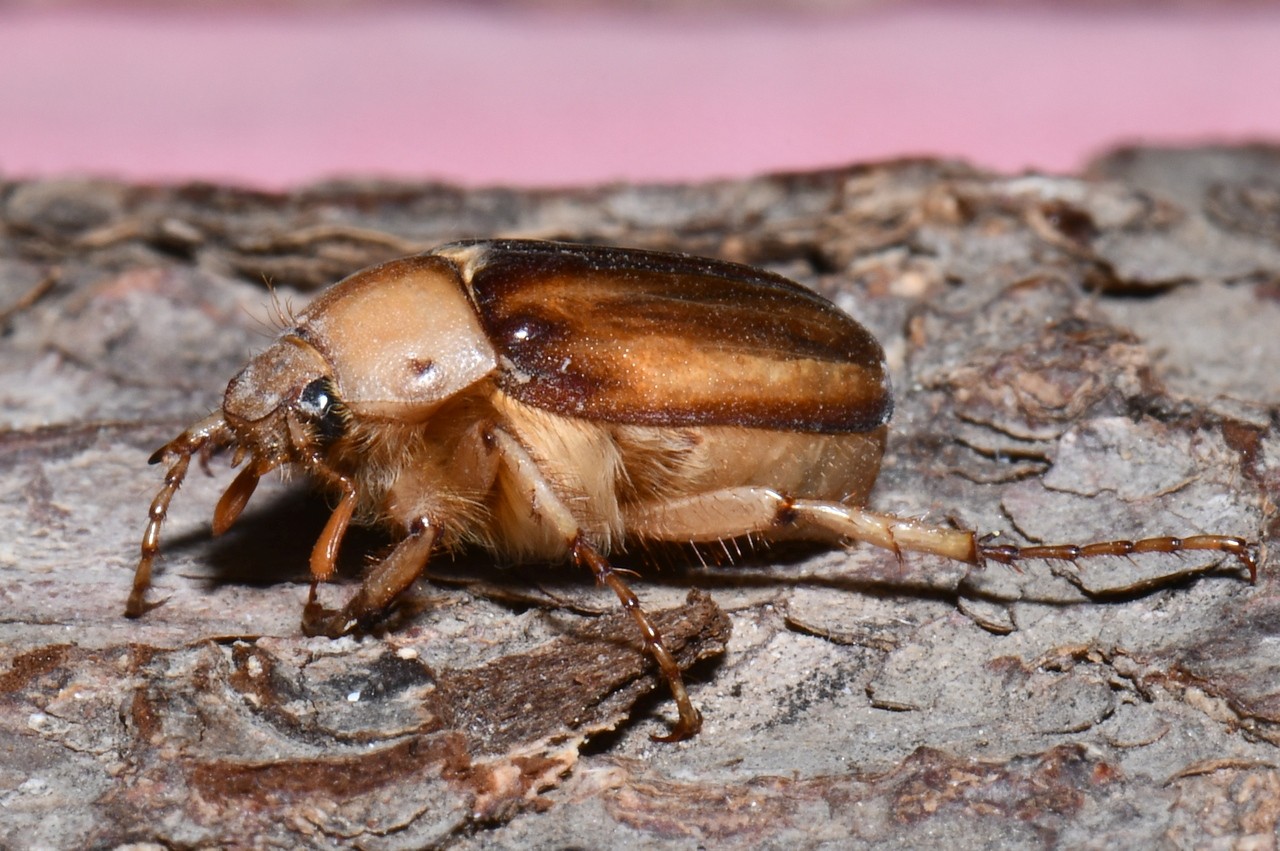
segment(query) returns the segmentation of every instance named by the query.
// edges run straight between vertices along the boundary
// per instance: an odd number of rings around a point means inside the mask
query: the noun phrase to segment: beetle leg
[[[164,484],[150,505],[148,522],[140,546],[140,555],[131,592],[124,613],[131,618],[140,617],[147,609],[145,593],[150,586],[154,560],[159,550],[160,532],[167,515],[171,501],[186,477],[192,456],[199,453],[202,459],[232,443],[234,436],[220,414],[213,414],[198,422],[155,452],[148,461],[154,464],[176,454],[177,458],[166,473]]]
[[[613,589],[625,611],[630,613],[642,635],[646,652],[655,659],[663,675],[667,680],[679,713],[679,720],[666,736],[650,736],[654,741],[673,742],[684,740],[696,734],[701,727],[702,717],[688,696],[679,666],[665,646],[661,635],[643,609],[637,596],[596,549],[580,536],[573,543],[572,554],[576,563],[589,567],[598,583]]]
[[[354,484],[350,479],[342,478],[340,484],[343,492],[340,501],[332,513],[314,547],[310,559],[310,569],[314,582],[327,581],[334,573],[339,549],[354,513],[357,502],[357,492]]]
[[[537,517],[551,524],[564,538],[574,561],[589,568],[598,582],[614,591],[623,607],[633,618],[641,634],[645,650],[657,663],[660,671],[667,681],[677,705],[679,720],[667,736],[653,736],[655,741],[679,741],[695,735],[701,727],[702,718],[689,697],[678,665],[666,646],[660,632],[648,617],[638,598],[595,546],[587,540],[579,523],[543,475],[532,457],[514,437],[499,429],[493,429],[491,435],[503,462],[520,487],[527,488],[530,502]]]
[[[167,472],[163,486],[151,503],[148,523],[141,542],[141,554],[135,573],[133,586],[126,605],[125,614],[131,618],[140,617],[146,610],[145,593],[150,584],[154,559],[159,549],[160,530],[167,515],[170,502],[185,478],[190,464],[191,454],[183,453]]]
[[[1074,562],[1083,559],[1106,556],[1128,556],[1144,553],[1158,553],[1173,554],[1195,551],[1217,552],[1234,556],[1249,573],[1251,583],[1256,583],[1258,556],[1254,546],[1244,539],[1232,536],[1210,535],[1199,535],[1184,538],[1166,537],[1101,542],[1082,545],[1019,546],[989,543],[986,537],[979,544],[979,558],[984,561],[994,561],[1013,566],[1020,560],[1035,559],[1058,560]]]
[[[835,502],[787,497],[769,488],[745,486],[668,500],[646,503],[626,509],[627,532],[635,538],[694,543],[705,543],[758,534],[768,537],[788,530],[792,536],[863,541],[901,555],[904,551],[927,552],[971,563],[978,561],[978,549],[972,531],[934,526]]]
[[[790,529],[804,537],[819,532],[841,539],[864,541],[900,554],[904,551],[932,553],[975,565],[993,561],[1013,566],[1019,561],[1037,559],[1074,561],[1090,558],[1151,553],[1173,554],[1194,551],[1211,551],[1233,556],[1249,571],[1251,581],[1256,579],[1257,559],[1253,546],[1241,538],[1206,534],[1187,538],[1165,537],[1075,545],[1024,546],[991,543],[985,538],[980,541],[968,530],[929,525],[844,504],[810,499],[791,499],[764,487],[741,487],[633,507],[627,511],[627,532],[638,538],[699,543],[759,533],[768,534]]]
[[[387,558],[375,566],[351,600],[340,610],[325,609],[318,601],[317,590],[320,578],[313,578],[308,600],[304,608],[302,623],[303,633],[309,636],[323,635],[334,638],[351,633],[357,629],[368,629],[383,618],[397,597],[412,585],[425,568],[436,537],[436,528],[425,517],[412,524],[405,538],[401,540]]]

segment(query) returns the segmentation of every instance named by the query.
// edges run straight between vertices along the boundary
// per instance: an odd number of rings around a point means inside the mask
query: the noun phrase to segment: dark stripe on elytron
[[[891,396],[886,395],[886,404],[874,409],[868,408],[865,416],[852,416],[846,408],[832,410],[830,405],[821,401],[794,400],[791,404],[754,404],[749,401],[695,407],[680,401],[662,407],[611,405],[607,397],[603,403],[598,394],[566,394],[561,385],[538,380],[519,382],[505,375],[499,383],[503,391],[520,402],[557,413],[624,425],[683,427],[711,425],[723,425],[818,434],[846,434],[871,432],[889,421],[893,409]]]
[[[636,337],[689,337],[708,349],[758,351],[763,347],[782,359],[797,357],[872,365],[884,357],[878,343],[859,324],[817,295],[773,275],[760,287],[760,281],[689,275],[674,279],[665,274],[637,268],[623,270],[575,269],[523,268],[502,258],[479,268],[472,279],[472,290],[483,319],[496,335],[536,330],[548,338],[572,340],[593,337],[592,327],[564,328],[588,315],[615,330]],[[748,269],[731,264],[721,264],[732,269]],[[672,281],[683,281],[685,286],[673,286]]]
[[[432,253],[444,253],[460,247],[478,247],[485,249],[486,257],[481,265],[493,265],[495,258],[510,259],[545,260],[551,262],[569,261],[581,266],[603,270],[643,269],[677,275],[692,273],[739,279],[771,280],[784,287],[806,290],[794,281],[763,269],[720,259],[682,253],[636,248],[543,240],[505,239],[473,239],[459,241],[434,249]]]
[[[485,250],[477,265],[495,279],[487,287],[497,290],[505,286],[522,286],[521,279],[528,274],[576,274],[587,270],[599,272],[645,272],[678,277],[692,276],[745,283],[796,294],[812,302],[831,307],[830,303],[812,291],[782,276],[753,267],[722,260],[669,252],[535,240],[466,240],[442,247],[436,251],[477,245]]]

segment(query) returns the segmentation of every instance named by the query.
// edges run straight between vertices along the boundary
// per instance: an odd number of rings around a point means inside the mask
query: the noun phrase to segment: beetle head
[[[333,387],[333,368],[314,347],[295,335],[286,334],[265,351],[252,359],[228,385],[223,400],[223,416],[236,435],[238,444],[251,452],[261,467],[304,461],[314,457],[326,438],[332,438],[342,426],[343,411]]]

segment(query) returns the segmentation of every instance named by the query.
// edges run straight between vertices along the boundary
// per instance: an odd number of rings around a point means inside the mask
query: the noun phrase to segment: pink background
[[[278,187],[344,173],[441,178],[469,183],[553,184],[730,176],[914,154],[958,156],[999,169],[1075,170],[1091,154],[1115,142],[1280,139],[1280,8],[1180,11],[907,5],[837,15],[552,13],[390,5],[324,10],[188,10],[0,9],[0,171],[9,177],[91,172],[144,180],[211,179]]]

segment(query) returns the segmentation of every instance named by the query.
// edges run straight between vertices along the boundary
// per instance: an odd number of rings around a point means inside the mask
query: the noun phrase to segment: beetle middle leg
[[[637,596],[596,549],[579,536],[574,542],[572,551],[575,562],[589,567],[598,583],[607,586],[613,590],[625,610],[630,613],[642,635],[645,649],[656,661],[672,692],[680,717],[670,732],[664,736],[651,736],[655,741],[666,742],[680,741],[696,734],[701,727],[702,717],[688,696],[678,664],[667,649],[659,632],[643,609]]]
[[[309,598],[303,610],[302,631],[308,636],[323,635],[336,638],[350,633],[359,628],[368,628],[383,618],[398,596],[411,586],[424,570],[436,539],[436,529],[424,519],[412,524],[407,534],[384,560],[375,566],[365,579],[361,587],[347,604],[340,610],[325,609],[318,601],[317,590],[322,577],[313,577]]]
[[[599,549],[589,541],[581,526],[545,477],[534,460],[519,442],[505,431],[494,429],[490,435],[516,490],[525,494],[536,519],[548,525],[563,538],[574,561],[590,569],[598,583],[609,587],[615,593],[624,609],[631,615],[643,639],[645,651],[655,660],[671,691],[679,713],[678,721],[666,736],[652,736],[655,741],[674,742],[696,735],[703,720],[687,693],[679,666],[667,648],[660,632],[644,610],[637,596],[611,566]]]

